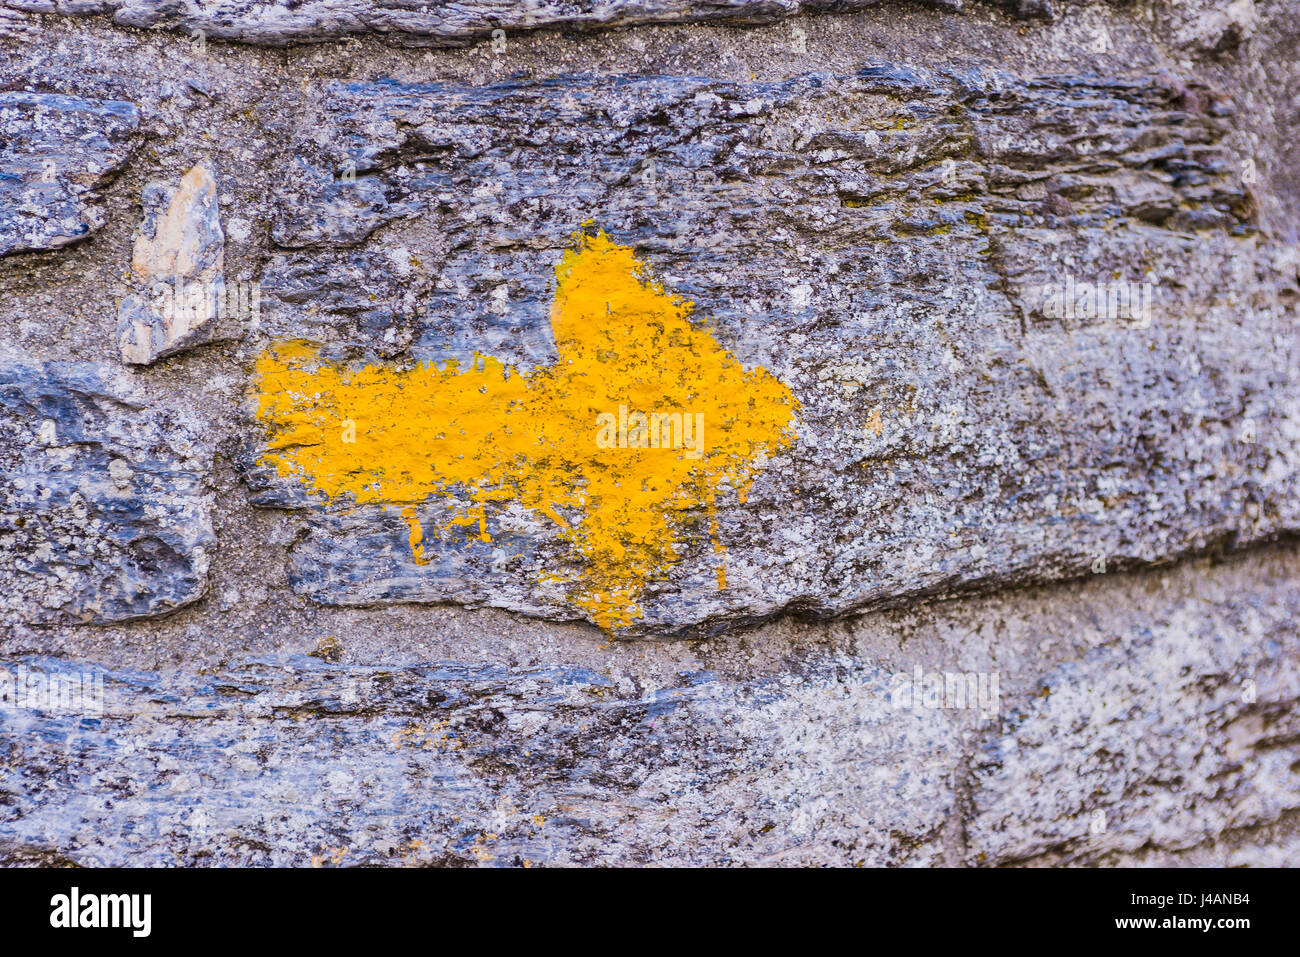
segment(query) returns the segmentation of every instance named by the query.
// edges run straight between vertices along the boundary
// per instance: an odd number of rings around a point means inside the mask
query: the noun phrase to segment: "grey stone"
[[[29,251],[57,249],[84,239],[104,225],[104,214],[94,203],[97,190],[123,166],[134,148],[139,117],[135,104],[118,100],[95,100],[49,93],[0,91],[0,237],[0,256]]]
[[[379,227],[396,219],[419,211],[419,206],[403,202],[401,191],[373,178],[355,179],[355,165],[349,163],[334,176],[298,160],[292,173],[283,177],[281,189],[277,190],[277,219],[272,235],[275,245],[287,249],[297,249],[324,245],[350,245],[363,240]]]
[[[199,3],[189,0],[5,0],[3,5],[19,11],[73,15],[111,14],[115,22],[129,27],[174,29],[192,35],[270,45],[323,41],[361,34],[376,33],[436,46],[457,46],[493,36],[543,28],[596,29],[642,24],[703,22],[764,23],[804,12],[860,9],[876,5],[880,0],[632,0],[520,3],[503,0],[472,0],[452,3],[445,0],[327,0],[251,2],[238,0]],[[1046,3],[1011,0],[1005,6],[1020,17],[1044,16]],[[925,5],[956,11],[962,9],[962,0],[925,0]]]
[[[28,363],[5,361],[0,367],[0,575],[5,583],[2,612],[9,621],[45,622],[74,621],[104,623],[165,615],[199,598],[206,591],[209,553],[215,543],[210,516],[211,448],[178,411],[150,408],[127,384],[115,381],[111,369],[88,363]]]
[[[1103,864],[1134,858],[1163,863],[1223,835],[1247,833],[1300,812],[1300,769],[1296,715],[1300,696],[1300,651],[1294,627],[1271,606],[1262,607],[1224,589],[1212,588],[1202,601],[1180,603],[1142,629],[1120,634],[1076,660],[1061,663],[1040,677],[1040,689],[1009,711],[972,761],[971,815],[967,825],[968,850],[976,863]],[[1281,852],[1271,862],[1292,864],[1295,859]]]
[[[187,172],[174,189],[163,183],[151,183],[142,194],[144,217],[133,250],[130,291],[120,302],[118,313],[118,339],[123,361],[143,365],[212,339],[220,318],[227,318],[228,309],[224,267],[224,239],[219,216],[216,181],[211,166],[204,161]]]
[[[242,43],[191,43],[184,5],[156,4],[157,30],[122,26],[100,2],[0,7],[0,91],[137,103],[146,144],[76,200],[106,228],[63,251],[0,258],[0,355],[12,356],[0,410],[0,864],[847,864],[987,866],[1290,865],[1300,858],[1296,728],[1300,542],[1294,534],[1296,243],[1300,238],[1297,4],[1194,0],[1180,4],[1052,3],[1054,20],[1016,21],[981,3],[959,16],[902,2],[737,29],[733,20],[595,30],[508,30],[506,50],[319,20],[320,5],[283,8],[307,33],[347,32],[352,39],[268,51]],[[414,567],[396,509],[323,507],[299,486],[236,464],[261,434],[241,411],[253,366],[269,340],[304,335],[337,360],[408,364],[487,352],[527,368],[556,358],[547,320],[555,261],[586,218],[628,243],[746,365],[765,364],[810,400],[793,455],[769,467],[747,509],[722,509],[729,567],[735,607],[710,612],[717,595],[703,529],[654,595],[653,641],[600,633],[537,577],[573,559],[521,508],[491,513],[493,542],[425,540],[428,566]],[[204,155],[219,163],[226,270],[275,288],[262,321],[145,367],[121,364],[112,282],[131,259],[143,189],[175,180]],[[1153,282],[1151,321],[1052,318],[1047,284],[1113,277]],[[104,689],[103,711],[31,704],[30,678],[50,674]],[[955,706],[945,676],[999,681],[996,712]],[[287,19],[205,2],[245,34],[285,34]],[[891,706],[885,695],[921,670],[921,705]],[[57,153],[94,152],[70,119]],[[40,131],[16,113],[7,132],[29,146]],[[442,522],[455,502],[422,505],[425,523]],[[708,638],[664,635],[692,621]],[[862,428],[880,405],[882,434]]]
[[[1300,683],[1294,621],[1299,592],[1274,587],[1296,574],[1293,550],[1217,568],[1101,577],[1082,589],[937,605],[883,627],[863,619],[846,642],[812,651],[774,672],[744,664],[662,670],[631,649],[606,652],[602,667],[421,662],[392,635],[384,663],[330,638],[331,655],[243,655],[205,670],[108,668],[38,655],[10,656],[0,663],[0,698],[9,679],[0,758],[0,863],[63,857],[81,865],[492,866],[603,864],[968,865],[1252,860],[1250,836],[1278,831],[1274,859],[1297,847],[1291,821],[1300,802],[1294,715]],[[915,673],[979,678],[981,697],[904,695]],[[65,707],[45,693],[51,681],[88,692]],[[1041,668],[1039,638],[1055,634],[1054,665]]]
[[[1296,247],[1267,240],[1253,228],[1230,102],[1189,80],[930,72],[894,65],[764,84],[677,77],[570,77],[473,87],[363,83],[329,86],[300,122],[315,133],[317,179],[354,168],[367,204],[392,195],[401,238],[363,237],[337,199],[349,184],[292,198],[293,221],[314,221],[315,248],[276,254],[267,267],[265,336],[321,341],[332,355],[438,361],[486,352],[525,370],[550,361],[549,311],[554,267],[577,225],[591,217],[617,241],[631,245],[744,364],[764,366],[789,386],[802,405],[794,447],[769,461],[747,502],[719,501],[729,587],[717,589],[706,522],[687,530],[686,554],[665,581],[651,583],[635,632],[709,631],[791,610],[826,617],[915,599],[1167,560],[1224,543],[1243,545],[1300,528],[1295,442],[1300,426],[1290,305],[1297,290]],[[318,602],[454,601],[566,618],[538,570],[576,576],[581,562],[559,546],[553,522],[490,509],[489,534],[506,534],[517,560],[503,562],[497,544],[443,537],[443,559],[417,568],[401,521],[343,503],[333,515],[290,478],[265,472],[255,446],[248,457],[256,504],[303,510],[307,531],[291,552],[290,582]],[[1095,312],[1059,308],[1086,283],[1101,288]],[[1147,305],[1126,310],[1109,298],[1119,277]],[[434,500],[418,511],[425,523],[445,519],[445,504]],[[881,432],[866,428],[879,409]]]
[[[790,863],[806,858],[814,833],[844,840],[840,860],[874,863],[933,860],[933,844],[913,849],[939,828],[954,805],[953,780],[944,773],[945,748],[956,738],[950,715],[876,723],[867,716],[886,679],[862,665],[785,682],[725,685],[706,675],[683,675],[666,688],[617,687],[600,674],[580,669],[511,670],[445,664],[386,670],[331,666],[300,656],[246,661],[209,679],[122,672],[104,673],[104,714],[62,715],[28,707],[7,711],[0,789],[12,796],[0,812],[0,861],[16,847],[65,847],[79,863],[333,864],[559,864],[667,861]],[[794,712],[821,717],[819,738],[846,746],[838,759],[827,752],[816,768],[798,759],[810,742],[787,738],[781,729]],[[863,783],[829,779],[842,759],[867,769],[893,795],[885,807],[868,806]],[[5,665],[11,673],[80,674],[55,659],[21,659]]]

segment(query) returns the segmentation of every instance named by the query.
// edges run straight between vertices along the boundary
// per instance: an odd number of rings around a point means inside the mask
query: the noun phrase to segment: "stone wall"
[[[1289,863],[1299,820],[1300,388],[1297,379],[1300,64],[1293,3],[882,3],[655,0],[637,3],[180,2],[1,0],[0,42],[0,861],[94,864],[447,864],[698,863],[971,865]],[[661,440],[656,412],[677,413],[673,445]]]

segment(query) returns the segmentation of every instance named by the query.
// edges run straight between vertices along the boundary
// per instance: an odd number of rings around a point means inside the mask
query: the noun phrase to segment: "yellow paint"
[[[866,431],[875,434],[878,438],[883,432],[883,425],[880,407],[877,406],[873,411],[866,424]]]
[[[480,833],[475,839],[474,844],[471,846],[470,851],[480,863],[487,863],[493,860],[494,856],[486,845],[497,838],[496,833],[486,834]]]
[[[451,736],[449,720],[440,720],[435,722],[431,728],[427,730],[421,724],[409,723],[390,736],[395,749],[405,746],[420,750],[439,750],[446,747],[453,751],[463,748],[463,742]]]
[[[309,342],[280,342],[267,350],[256,363],[257,414],[271,433],[263,460],[334,502],[401,506],[414,562],[424,564],[424,536],[414,509],[432,497],[453,495],[470,502],[447,527],[468,526],[479,540],[488,541],[487,506],[516,501],[549,520],[572,548],[583,571],[566,583],[570,600],[606,630],[626,626],[640,615],[639,596],[647,583],[665,578],[692,532],[707,527],[717,555],[724,556],[716,519],[717,496],[733,493],[743,502],[762,458],[790,445],[797,402],[786,386],[760,367],[748,371],[704,329],[690,321],[692,303],[668,294],[630,250],[600,233],[577,238],[557,267],[557,287],[550,318],[558,361],[524,372],[481,354],[470,365],[425,363],[408,370],[372,365],[356,368],[328,363]],[[618,414],[621,405],[631,412],[703,416],[699,449],[603,447],[597,442],[597,416]],[[356,423],[355,441],[341,442],[339,423],[349,419]],[[717,568],[718,588],[726,588],[725,567]]]
[[[407,506],[402,509],[401,513],[408,526],[408,542],[415,564],[422,566],[428,564],[428,559],[424,556],[423,541],[423,532],[413,506]]]
[[[311,860],[311,866],[314,868],[320,868],[327,862],[336,865],[340,864],[342,860],[347,853],[348,849],[345,846],[332,849],[327,849],[324,854],[312,855]]]

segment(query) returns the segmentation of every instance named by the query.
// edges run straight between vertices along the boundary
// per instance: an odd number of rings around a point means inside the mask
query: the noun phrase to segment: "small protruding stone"
[[[188,171],[174,190],[168,191],[166,184],[154,183],[145,188],[142,195],[145,217],[135,243],[132,262],[133,294],[124,297],[119,307],[119,343],[124,361],[142,365],[210,340],[225,301],[224,262],[224,237],[220,223],[215,180],[209,164],[203,161]]]

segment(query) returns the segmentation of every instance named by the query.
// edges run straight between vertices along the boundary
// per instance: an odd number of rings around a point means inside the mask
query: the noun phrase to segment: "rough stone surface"
[[[1024,3],[1011,7],[770,3],[506,5],[0,3],[0,23],[0,847],[1,864],[483,864],[678,863],[1014,866],[1293,864],[1300,849],[1296,351],[1300,55],[1295,2]],[[785,382],[802,403],[791,450],[764,465],[747,504],[723,495],[717,514],[729,588],[719,591],[706,515],[683,523],[683,557],[648,587],[637,628],[607,635],[536,575],[579,564],[526,508],[489,508],[490,541],[427,535],[418,566],[399,510],[324,502],[266,468],[253,388],[261,356],[288,337],[316,344],[333,360],[399,370],[483,353],[528,371],[558,357],[548,321],[557,265],[576,231],[599,229],[632,248],[726,350]],[[264,309],[146,365],[124,362],[117,327],[138,237],[189,170],[207,162],[225,275],[260,285]],[[1053,315],[1064,283],[1151,282],[1151,313],[1092,319]],[[105,706],[67,710],[30,697],[48,676],[101,678]],[[414,504],[426,530],[452,516],[456,496]],[[947,690],[984,690],[988,710]]]
[[[967,838],[973,851],[997,862],[1032,860],[1048,863],[1112,860],[1128,855],[1173,855],[1207,843],[1217,835],[1248,831],[1276,820],[1294,818],[1300,806],[1300,767],[1296,763],[1297,649],[1289,616],[1211,586],[1209,595],[1172,604],[1138,634],[1127,634],[1041,676],[1042,691],[1014,708],[973,759],[972,806]],[[1262,863],[1294,864],[1293,849],[1273,851]]]
[[[1226,538],[1243,543],[1298,528],[1296,336],[1284,305],[1297,295],[1296,248],[1259,237],[1231,143],[1235,111],[1204,86],[1147,78],[954,76],[886,65],[848,76],[803,75],[775,84],[665,77],[574,77],[476,87],[347,84],[321,89],[299,121],[323,147],[308,185],[348,167],[366,189],[347,204],[347,182],[321,192],[289,187],[278,229],[310,247],[273,255],[266,270],[267,334],[437,361],[486,353],[525,369],[554,360],[549,325],[553,264],[590,210],[609,234],[634,246],[671,289],[686,296],[743,364],[763,366],[792,389],[801,406],[794,446],[772,458],[749,497],[718,502],[729,587],[714,585],[709,525],[701,515],[670,579],[653,583],[635,627],[646,631],[709,630],[793,608],[825,616],[923,594],[1076,574],[1094,565],[1162,561]],[[571,615],[544,575],[566,565],[548,517],[520,518],[508,500],[488,516],[489,543],[468,529],[437,546],[439,560],[418,568],[402,521],[382,509],[308,510],[307,534],[291,552],[292,584],[323,603],[468,600],[540,615]],[[1066,282],[1148,284],[1141,315],[1052,317],[1043,290]],[[283,508],[309,504],[299,482],[252,468],[257,504]],[[398,249],[355,248],[384,218],[407,220]],[[1248,300],[1225,300],[1219,290],[1243,275],[1252,276]],[[445,504],[420,509],[424,524],[445,523]],[[358,282],[370,291],[356,314]]]
[[[791,670],[769,673],[733,662],[660,671],[615,651],[600,668],[408,663],[370,667],[290,655],[243,657],[211,672],[106,670],[102,716],[16,711],[0,744],[0,860],[20,861],[52,847],[81,864],[467,865],[702,864],[972,865],[1141,862],[1285,863],[1295,850],[1299,799],[1293,727],[1297,691],[1296,590],[1271,588],[1295,578],[1294,551],[1234,567],[1173,572],[1123,582],[1126,604],[1117,608],[1113,589],[1093,585],[1037,606],[983,599],[898,622],[910,633],[902,649],[871,625],[856,627]],[[891,696],[911,668],[999,674],[993,712]],[[1039,639],[1073,617],[1073,631],[1053,638],[1063,658],[1045,671],[1034,665]],[[1282,837],[1256,858],[1239,848],[1240,837],[1277,821]],[[64,659],[20,656],[8,665],[44,675],[69,675]],[[961,659],[938,658],[949,631],[961,637]]]
[[[56,249],[81,240],[103,226],[103,216],[93,202],[96,189],[113,176],[131,154],[139,114],[134,104],[118,100],[92,100],[57,94],[8,91],[0,95],[0,256],[31,250]]]
[[[144,192],[145,218],[134,248],[130,272],[136,291],[124,298],[119,309],[119,342],[124,362],[145,364],[211,338],[218,318],[219,305],[225,306],[224,239],[219,219],[215,180],[208,164],[201,164],[188,171],[175,189],[169,191],[164,184],[151,184]]]
[[[471,0],[464,2],[405,0],[290,0],[210,2],[141,0],[4,0],[4,5],[16,11],[73,15],[111,14],[115,22],[130,27],[175,29],[191,35],[267,45],[313,42],[375,32],[434,46],[459,46],[488,36],[504,42],[507,32],[552,28],[593,29],[657,23],[716,21],[762,23],[799,13],[831,8],[849,10],[873,6],[881,0],[637,0],[521,3],[508,0]],[[1044,9],[1043,0],[1016,0],[1008,5],[1013,11],[1031,16]],[[931,5],[960,11],[962,0],[929,0]]]
[[[0,528],[5,617],[34,622],[73,620],[102,623],[166,614],[199,598],[207,588],[208,551],[213,545],[208,487],[212,452],[180,413],[151,409],[114,379],[114,370],[89,363],[45,364],[0,363]]]

